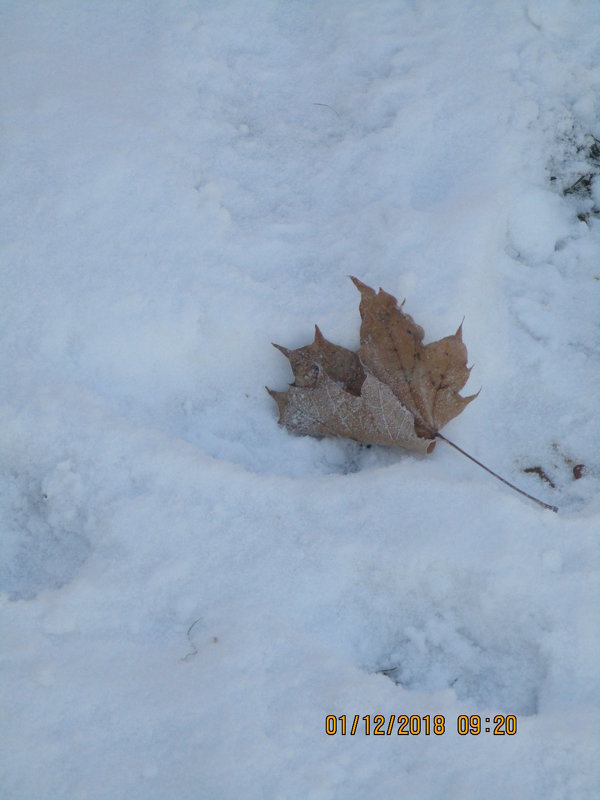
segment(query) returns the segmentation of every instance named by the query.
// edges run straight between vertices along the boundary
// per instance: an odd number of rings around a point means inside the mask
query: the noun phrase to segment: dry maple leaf
[[[352,281],[361,293],[360,312],[361,316],[360,347],[356,353],[327,341],[316,325],[312,344],[293,350],[274,344],[288,359],[294,374],[294,381],[285,393],[266,389],[278,404],[279,422],[292,432],[319,437],[337,436],[368,444],[398,446],[417,451],[431,453],[438,438],[443,440],[508,485],[547,508],[556,509],[515,487],[440,434],[440,429],[463,410],[479,393],[464,397],[458,394],[468,380],[467,350],[462,340],[462,323],[455,334],[424,346],[424,330],[398,306],[396,298],[381,289],[377,292],[353,276]]]
[[[356,278],[351,278],[361,293],[361,345],[357,353],[327,341],[316,325],[314,343],[294,350],[275,345],[289,359],[294,375],[294,382],[285,393],[269,391],[278,404],[281,423],[295,433],[317,436],[339,436],[366,443],[400,447],[430,453],[440,428],[461,412],[476,395],[462,397],[459,393],[469,377],[466,348],[462,341],[460,328],[455,335],[423,346],[424,331],[399,307],[394,297],[380,289],[378,294]]]
[[[456,334],[423,346],[424,331],[397,303],[396,298],[380,289],[378,293],[357,279],[351,278],[361,294],[360,311],[362,321],[358,354],[361,363],[381,381],[388,385],[400,403],[413,414],[416,435],[433,440],[444,425],[460,413],[477,395],[462,397],[459,392],[468,380],[470,370],[467,366],[467,350],[462,341],[462,323]]]

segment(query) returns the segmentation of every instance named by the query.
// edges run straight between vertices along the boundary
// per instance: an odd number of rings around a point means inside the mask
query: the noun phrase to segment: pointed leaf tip
[[[285,412],[287,401],[287,392],[280,392],[273,390],[265,386],[265,388],[274,401],[277,403],[279,414],[279,423],[282,423]]]
[[[279,350],[285,356],[289,358],[290,350],[287,348],[281,345],[271,342],[272,346]]]
[[[363,294],[371,295],[375,295],[375,291],[370,287],[364,283],[354,276],[350,276],[351,280],[359,291]]]

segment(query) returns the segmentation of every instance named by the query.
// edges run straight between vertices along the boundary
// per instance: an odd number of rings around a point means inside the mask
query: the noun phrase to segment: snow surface
[[[598,414],[599,179],[593,137],[599,139],[600,7],[595,0],[255,2],[7,0],[0,7],[2,138],[1,488],[2,796],[13,800],[201,798],[539,798],[594,799],[599,791],[598,622],[599,441]],[[443,443],[429,456],[291,436],[276,425],[276,407],[263,388],[284,389],[290,370],[271,340],[293,348],[311,340],[315,321],[329,339],[354,349],[358,343],[358,295],[347,274],[401,297],[430,340],[455,332],[460,320],[474,369],[466,391],[483,391],[444,431],[447,436],[526,490],[561,507],[557,516],[516,495]],[[443,736],[326,736],[325,715],[446,715]],[[458,736],[457,715],[517,714],[516,736]]]

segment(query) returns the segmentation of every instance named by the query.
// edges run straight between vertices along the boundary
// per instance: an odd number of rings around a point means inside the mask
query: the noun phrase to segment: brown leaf
[[[279,422],[296,433],[318,437],[327,436],[339,436],[367,444],[398,446],[427,453],[435,442],[416,436],[413,415],[398,402],[389,388],[367,371],[359,397],[346,391],[341,384],[331,379],[323,370],[319,369],[315,386],[308,390],[304,387],[291,386],[286,393],[268,390],[278,404],[280,415]]]
[[[315,336],[312,344],[294,350],[290,350],[278,344],[273,344],[289,359],[294,375],[294,385],[309,388],[316,385],[319,366],[335,381],[343,384],[347,391],[358,396],[365,377],[364,371],[357,355],[343,347],[333,344],[326,339],[315,324]]]
[[[315,436],[339,436],[365,443],[403,447],[423,452],[432,452],[437,432],[476,396],[463,397],[458,394],[469,377],[466,348],[462,342],[461,327],[454,335],[423,346],[424,330],[399,308],[394,297],[380,289],[378,293],[357,279],[351,278],[361,293],[361,345],[357,353],[327,341],[315,325],[315,340],[309,345],[293,350],[275,345],[289,360],[294,374],[294,382],[286,392],[268,391],[278,404],[281,424],[296,433]]]
[[[397,398],[414,416],[416,429],[420,434],[432,439],[445,424],[460,413],[477,395],[462,397],[459,392],[468,380],[470,370],[467,366],[467,351],[462,341],[462,324],[456,334],[423,346],[424,331],[410,316],[402,311],[393,296],[380,289],[378,293],[354,277],[353,281],[361,293],[360,311],[362,319],[358,355],[363,365],[390,387]]]

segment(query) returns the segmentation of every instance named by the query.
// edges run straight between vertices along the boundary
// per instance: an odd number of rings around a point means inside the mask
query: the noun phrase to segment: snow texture
[[[600,8],[595,0],[401,1],[172,0],[165,2],[6,0],[0,8],[2,147],[0,554],[0,637],[2,642],[1,795],[12,800],[296,798],[322,800],[396,797],[585,800],[599,796],[598,583],[599,478],[598,389]],[[263,386],[285,389],[290,369],[271,341],[295,348],[311,340],[315,321],[326,337],[354,350],[358,344],[358,296],[348,274],[400,297],[433,341],[462,326],[473,368],[467,391],[482,393],[443,433],[524,489],[561,508],[555,516],[507,489],[441,442],[431,456],[290,435],[276,424],[277,410]],[[326,715],[446,715],[444,735],[326,735]],[[457,735],[457,715],[518,715],[514,736]]]

